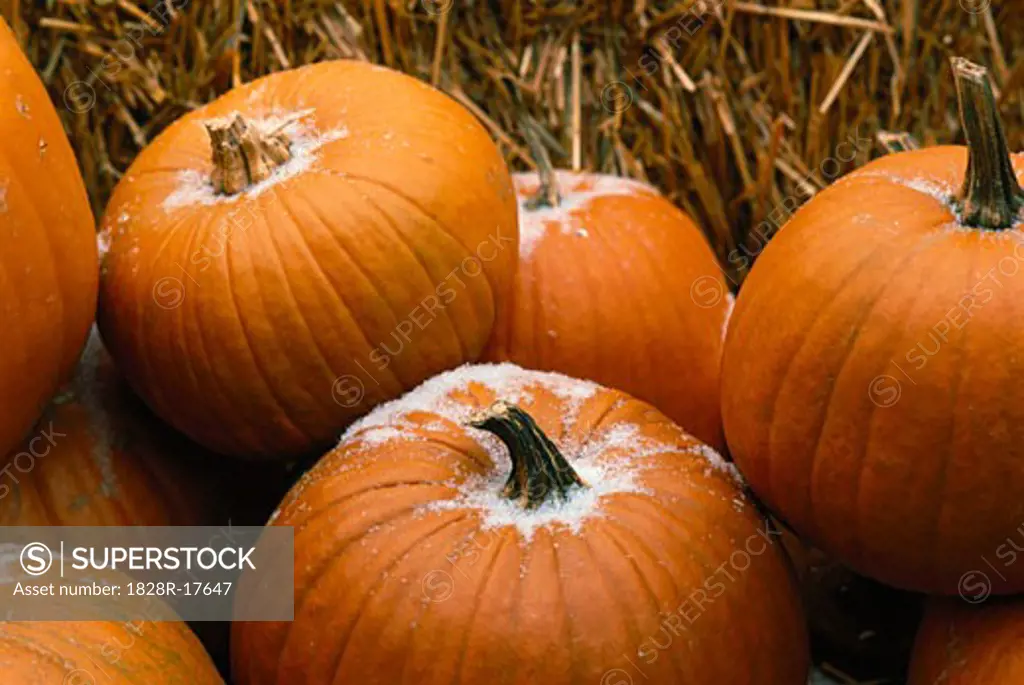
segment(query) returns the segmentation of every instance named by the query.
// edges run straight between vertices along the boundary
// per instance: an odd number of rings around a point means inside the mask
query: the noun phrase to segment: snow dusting
[[[96,241],[97,239],[97,248],[100,261],[106,256],[109,251],[111,243],[111,234],[109,230],[102,230],[97,233]]]
[[[23,97],[20,94],[15,97],[15,106],[17,111],[23,118],[27,119],[31,119],[30,110],[29,105],[25,102]]]
[[[524,259],[530,256],[543,237],[551,230],[556,230],[564,234],[574,234],[582,238],[590,236],[587,227],[583,225],[581,216],[587,209],[591,201],[599,197],[616,196],[659,195],[657,191],[649,185],[636,180],[603,174],[576,173],[568,171],[556,171],[556,181],[561,199],[559,207],[527,208],[526,204],[538,188],[539,180],[537,173],[522,173],[512,174],[519,202],[520,258]]]
[[[348,137],[349,131],[345,127],[323,132],[318,131],[307,121],[312,109],[300,113],[257,116],[250,119],[250,123],[265,134],[275,131],[285,132],[290,140],[291,159],[279,167],[266,179],[235,195],[220,194],[215,191],[211,182],[208,170],[189,169],[180,172],[177,187],[163,200],[162,207],[168,212],[182,207],[235,202],[242,198],[250,199],[258,196],[267,190],[309,170],[320,159],[320,151],[326,144]],[[205,122],[194,122],[198,127]],[[233,113],[224,118],[235,117]]]
[[[502,489],[509,476],[510,462],[505,458],[500,467],[483,477],[471,477],[456,486],[459,493],[453,499],[437,501],[428,508],[437,511],[470,508],[481,512],[483,530],[507,527],[515,527],[523,538],[529,541],[538,529],[558,524],[568,527],[573,533],[579,533],[584,522],[592,517],[601,515],[601,500],[608,495],[645,491],[637,481],[637,474],[642,465],[633,460],[601,460],[601,456],[610,449],[629,446],[632,455],[634,450],[642,452],[645,457],[671,449],[640,437],[639,430],[634,424],[620,424],[611,427],[596,439],[589,442],[582,448],[568,449],[560,446],[573,468],[588,487],[573,489],[565,501],[554,498],[533,510],[524,510],[521,503],[504,498]]]
[[[456,496],[431,503],[424,510],[439,511],[470,508],[480,512],[483,529],[514,527],[527,542],[538,529],[558,525],[577,533],[587,519],[602,516],[602,503],[609,495],[646,492],[638,479],[651,457],[669,452],[691,454],[707,464],[707,473],[716,469],[736,478],[735,469],[711,448],[699,444],[686,446],[680,430],[680,440],[662,442],[643,435],[641,426],[632,422],[612,424],[577,445],[562,437],[557,446],[588,487],[573,489],[566,500],[553,499],[530,511],[501,495],[512,466],[505,446],[494,434],[468,427],[465,431],[485,449],[496,467],[486,474],[476,474],[451,481]],[[350,443],[358,452],[394,440],[416,440],[416,431],[451,430],[451,422],[463,426],[479,408],[465,398],[474,383],[492,391],[497,399],[529,409],[537,392],[548,391],[564,402],[565,430],[573,427],[584,404],[600,390],[602,386],[556,373],[525,370],[513,364],[467,365],[435,377],[395,401],[381,405],[350,427],[342,439],[342,444]]]
[[[979,233],[973,228],[964,226],[961,212],[955,201],[960,188],[950,184],[948,180],[939,178],[922,176],[908,177],[886,171],[868,170],[845,177],[850,179],[861,178],[880,178],[927,195],[937,201],[955,217],[956,221],[947,226],[951,231],[967,231],[987,237],[993,236],[1001,238],[1011,237],[1015,234],[1008,231],[986,231]],[[1020,215],[1013,228],[1024,228],[1024,215]],[[854,223],[861,223],[867,220],[866,215],[861,214],[854,218]]]
[[[724,342],[726,338],[730,321],[735,304],[735,296],[730,292],[726,292],[726,306],[722,325],[721,334],[722,341]]]
[[[357,438],[363,443],[380,444],[394,437],[410,437],[402,428],[424,429],[423,423],[412,418],[412,414],[428,414],[435,422],[438,416],[457,424],[464,424],[478,408],[457,399],[453,395],[467,390],[471,384],[478,384],[489,389],[499,398],[509,403],[521,405],[528,410],[536,389],[542,388],[552,393],[567,403],[565,413],[567,424],[572,425],[585,402],[596,394],[601,387],[593,382],[574,379],[557,373],[529,371],[510,363],[466,365],[431,378],[399,399],[380,405],[349,428],[342,437],[342,442]],[[504,448],[496,438],[484,444],[494,462],[504,459]]]
[[[890,181],[930,196],[949,208],[953,209],[951,199],[957,191],[946,182],[935,178],[918,177],[910,178],[889,172],[877,171],[870,171],[857,176],[862,177],[880,177]]]

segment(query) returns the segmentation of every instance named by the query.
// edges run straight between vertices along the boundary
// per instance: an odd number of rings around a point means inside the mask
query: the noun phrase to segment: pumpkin
[[[299,481],[271,520],[274,525],[295,527],[295,615],[292,623],[235,623],[232,638],[233,679],[241,685],[399,684],[569,683],[740,683],[789,685],[807,680],[808,650],[799,599],[779,544],[742,491],[732,466],[651,406],[593,383],[505,364],[468,366],[437,376],[396,402],[384,404],[350,427],[340,444]]]
[[[766,248],[742,287],[731,322],[723,359],[722,399],[725,433],[733,457],[755,492],[803,537],[861,573],[898,587],[938,594],[955,594],[963,577],[987,558],[999,567],[994,592],[1024,592],[1024,564],[1012,564],[1007,543],[1024,519],[1024,387],[1017,381],[1024,372],[1023,277],[1015,276],[1024,257],[1023,193],[1017,181],[1024,172],[1024,155],[1009,155],[986,71],[964,60],[953,61],[967,147],[941,146],[887,155],[851,173],[806,203]]]
[[[199,640],[182,621],[168,620],[174,613],[157,598],[122,598],[75,599],[75,602],[118,602],[104,608],[104,613],[124,620],[91,621],[0,621],[0,671],[6,684],[21,685],[136,685],[140,683],[168,685],[223,685],[223,681]],[[34,584],[40,579],[27,575],[18,560],[21,546],[8,543],[0,546],[0,588],[9,597],[15,582]],[[122,573],[97,572],[97,582],[109,584],[116,579],[128,580]],[[41,600],[51,603],[51,612],[62,602],[72,601],[58,597]]]
[[[0,469],[0,526],[114,525],[127,526],[210,525],[215,508],[214,475],[208,463],[200,463],[203,451],[160,423],[122,383],[94,328],[74,378],[52,402],[30,439],[8,456],[5,468]]]
[[[55,110],[44,87],[5,21],[0,17],[0,61],[5,67],[0,93],[0,132],[3,140],[0,158],[0,277],[0,327],[4,331],[0,364],[0,454],[5,454],[27,434],[60,384],[70,376],[94,315],[97,289],[97,254],[92,213],[74,155]]]
[[[7,682],[23,685],[132,685],[139,683],[159,683],[163,685],[223,685],[223,681],[198,639],[184,623],[172,621],[128,621],[51,622],[0,622],[0,667]]]
[[[909,671],[908,685],[988,685],[1024,682],[1024,604],[1018,599],[995,599],[984,604],[972,605],[960,599],[941,599],[930,602],[917,634]]]
[[[516,260],[516,203],[507,169],[494,143],[471,114],[442,93],[409,76],[360,62],[335,60],[273,74],[236,89],[176,121],[139,155],[115,190],[102,223],[103,254],[99,322],[104,340],[129,383],[163,419],[214,452],[251,457],[282,458],[307,454],[333,443],[343,426],[382,400],[393,398],[437,372],[479,357],[510,288]]]
[[[497,325],[484,357],[485,361],[509,361],[528,368],[555,371],[620,389],[657,407],[696,437],[715,446],[723,446],[719,396],[719,368],[724,335],[732,299],[713,253],[699,229],[687,216],[647,184],[608,175],[559,171],[548,174],[526,173],[513,175],[519,203],[519,265],[514,283],[512,305]],[[558,188],[549,199],[550,187]]]

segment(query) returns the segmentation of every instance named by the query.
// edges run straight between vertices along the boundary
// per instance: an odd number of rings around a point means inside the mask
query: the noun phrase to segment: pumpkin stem
[[[537,126],[530,116],[525,114],[521,119],[520,127],[530,148],[531,155],[537,167],[540,184],[537,192],[527,200],[526,205],[528,209],[533,210],[543,207],[558,207],[561,200],[556,178],[556,174],[547,150],[541,141]]]
[[[268,178],[276,168],[290,160],[291,154],[288,139],[280,128],[265,134],[238,113],[229,121],[207,122],[206,126],[211,142],[214,169],[210,178],[216,193],[230,195],[238,193]]]
[[[966,136],[969,158],[964,184],[956,198],[965,224],[972,227],[999,230],[1012,227],[1024,203],[1024,193],[1017,181],[993,91],[985,68],[960,57],[953,57],[952,61],[962,125]]]
[[[555,498],[566,500],[572,488],[587,486],[554,444],[542,431],[527,413],[517,406],[500,401],[470,419],[470,426],[490,432],[497,436],[508,448],[512,464],[511,472],[502,492],[504,497],[517,501],[526,509],[534,509]]]

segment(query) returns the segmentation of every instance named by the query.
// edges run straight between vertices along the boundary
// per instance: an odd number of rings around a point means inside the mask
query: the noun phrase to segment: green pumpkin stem
[[[972,227],[993,230],[1007,229],[1014,225],[1024,204],[1024,192],[1017,181],[993,91],[985,68],[956,56],[952,61],[962,125],[965,132],[968,150],[968,165],[963,186],[956,198],[964,224]]]
[[[536,123],[527,113],[521,117],[520,127],[530,149],[531,155],[537,167],[540,184],[536,193],[526,201],[526,207],[531,210],[546,207],[558,207],[561,201],[554,168],[547,150],[543,144]]]
[[[514,405],[499,401],[470,420],[469,425],[496,435],[508,448],[512,464],[511,472],[502,492],[504,497],[520,503],[525,510],[534,509],[554,499],[566,500],[572,488],[586,487],[584,482],[553,443],[526,412]]]

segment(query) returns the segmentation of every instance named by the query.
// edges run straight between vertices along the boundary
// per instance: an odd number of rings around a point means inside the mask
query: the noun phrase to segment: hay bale
[[[1024,148],[1024,23],[1015,20],[1013,4],[978,0],[697,0],[573,1],[539,0],[156,0],[136,3],[131,0],[0,0],[0,9],[14,25],[63,113],[97,213],[138,150],[174,119],[232,87],[266,73],[328,58],[368,59],[411,73],[446,90],[487,123],[513,168],[531,167],[526,144],[517,130],[518,108],[525,107],[550,132],[547,141],[554,163],[649,179],[700,221],[736,284],[768,237],[797,206],[836,177],[884,150],[875,140],[880,129],[908,131],[924,144],[960,141],[949,57],[958,54],[989,66],[999,90],[1011,147]],[[508,82],[518,84],[522,105],[513,100]]]

